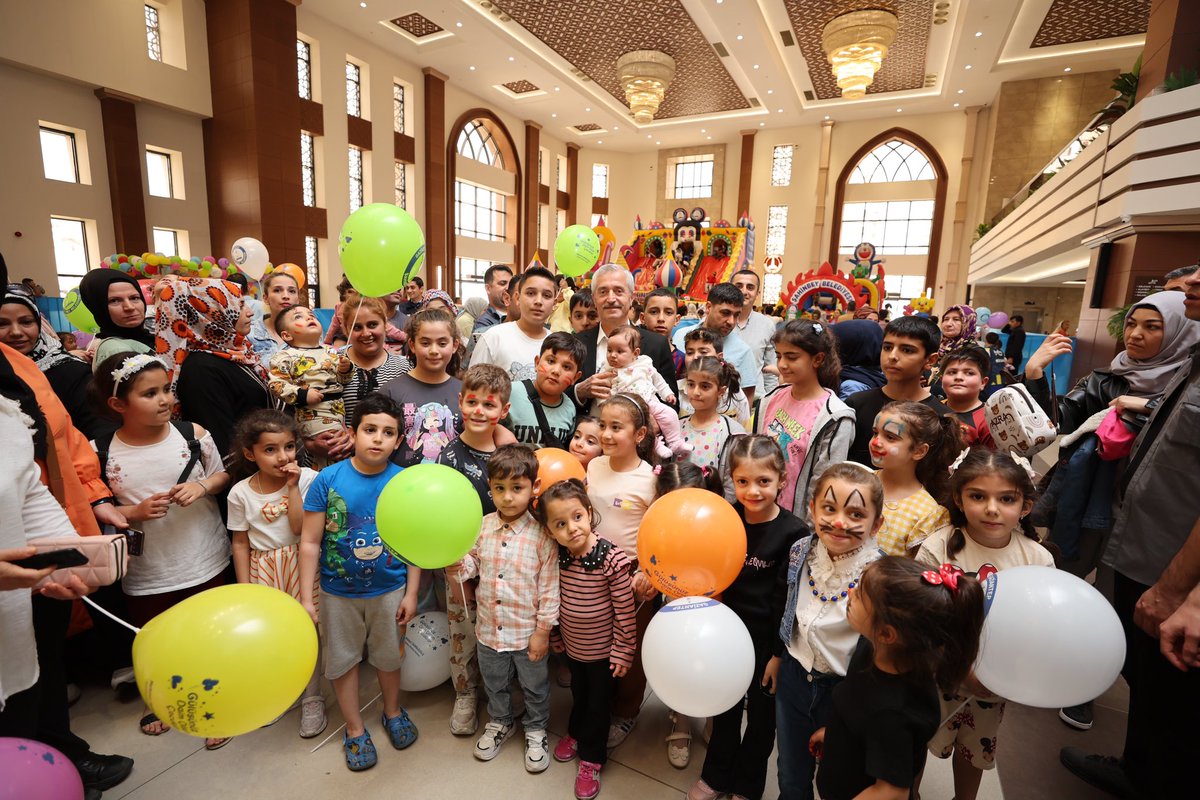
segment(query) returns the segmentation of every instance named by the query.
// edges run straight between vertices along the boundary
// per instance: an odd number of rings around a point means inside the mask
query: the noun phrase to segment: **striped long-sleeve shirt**
[[[632,563],[622,550],[604,538],[598,538],[596,546],[587,554],[578,558],[570,556],[563,548],[559,548],[560,592],[559,627],[569,656],[579,661],[595,661],[606,660],[628,667],[632,666],[636,643],[635,603],[630,572]]]

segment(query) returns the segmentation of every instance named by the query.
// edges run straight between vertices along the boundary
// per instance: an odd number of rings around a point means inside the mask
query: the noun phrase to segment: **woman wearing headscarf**
[[[456,321],[456,326],[461,338],[469,342],[476,319],[481,316],[488,306],[488,300],[484,297],[472,297],[465,300]]]
[[[221,454],[228,455],[234,424],[250,411],[274,407],[267,386],[267,375],[248,339],[253,309],[242,301],[240,287],[228,281],[197,278],[180,278],[160,284],[157,300],[157,351],[172,366],[171,383],[178,409],[177,417],[196,423],[211,433]]]
[[[128,274],[112,269],[94,269],[85,274],[78,288],[83,303],[92,314],[99,329],[88,350],[92,357],[93,368],[110,356],[120,352],[155,353],[155,337],[145,325],[147,308],[139,283]]]
[[[843,400],[853,393],[881,387],[887,382],[880,365],[880,360],[883,338],[883,332],[877,322],[866,319],[854,319],[830,327],[837,344],[838,355],[842,365],[841,382],[837,397]]]
[[[92,374],[90,366],[84,361],[68,353],[47,321],[41,314],[34,300],[20,286],[9,285],[0,306],[0,340],[33,361],[45,376],[53,390],[67,410],[74,426],[88,439],[94,439],[101,432],[111,426],[97,415],[88,399],[86,390]]]
[[[976,312],[969,306],[964,304],[952,306],[946,311],[941,320],[940,325],[942,336],[938,351],[938,358],[932,370],[927,384],[935,396],[945,397],[941,385],[941,376],[943,359],[947,354],[964,346],[976,342],[978,322]]]

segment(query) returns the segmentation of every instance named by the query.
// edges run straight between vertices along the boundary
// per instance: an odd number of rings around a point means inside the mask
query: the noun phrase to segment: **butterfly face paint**
[[[840,478],[831,478],[827,483],[823,492],[813,500],[812,514],[818,537],[832,556],[845,554],[861,547],[868,536],[876,516],[859,485]]]
[[[869,451],[873,466],[884,470],[898,468],[911,462],[912,440],[907,431],[908,425],[897,415],[882,412],[876,416],[873,425],[873,434],[869,444]]]

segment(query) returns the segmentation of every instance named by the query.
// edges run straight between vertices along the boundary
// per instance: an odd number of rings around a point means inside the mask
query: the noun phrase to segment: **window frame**
[[[781,144],[773,147],[772,154],[772,160],[771,183],[772,187],[786,187],[790,186],[794,162],[794,154],[795,146],[791,144]]]
[[[593,198],[609,198],[609,190],[610,165],[596,161],[592,166],[592,186],[591,190]],[[597,182],[601,181],[600,190],[603,193],[597,194]]]
[[[301,130],[301,167],[302,189],[302,205],[311,208],[317,208],[317,188],[315,135],[307,131]],[[305,177],[309,178],[310,184],[306,186]]]
[[[668,199],[682,200],[712,199],[713,195],[715,175],[715,153],[691,155],[670,159],[669,163],[672,168]],[[700,194],[705,188],[707,188],[707,194]]]
[[[177,195],[172,153],[152,146],[147,145],[144,149],[147,175],[146,190],[149,196],[166,199],[176,199]],[[151,155],[164,160],[166,167],[165,171],[166,181],[166,194],[156,193],[152,187],[151,177],[152,171],[150,164]]]
[[[349,191],[349,205],[350,213],[354,213],[366,203],[365,189],[366,171],[366,161],[363,149],[348,144],[348,169]]]
[[[346,109],[347,115],[363,119],[363,67],[347,58],[345,66]]]
[[[166,63],[163,53],[162,41],[161,10],[156,6],[149,3],[144,3],[144,15],[147,44],[147,54],[150,60],[160,63]]]
[[[297,70],[298,94],[301,99],[314,101],[314,94],[312,48],[312,44],[297,36]]]
[[[175,229],[156,226],[153,226],[151,230],[151,243],[153,252],[167,256],[175,256],[180,255],[180,232]],[[164,249],[160,248],[158,240],[158,234],[169,234],[173,243],[172,252],[168,252]]]
[[[937,174],[932,162],[926,154],[917,146],[899,137],[893,137],[872,148],[855,163],[846,181],[847,185],[857,185],[936,180]],[[889,169],[889,163],[884,161],[894,155],[898,156],[900,160]],[[922,163],[914,171],[909,161],[918,157]],[[901,169],[908,173],[908,177],[900,177]],[[869,171],[864,166],[870,160]],[[908,152],[900,152],[906,148]]]
[[[787,204],[773,204],[768,207],[768,217],[767,234],[765,242],[765,257],[783,257],[786,249],[786,242],[789,208]]]
[[[41,150],[43,166],[43,177],[47,180],[53,180],[61,182],[79,184],[83,183],[81,166],[79,154],[79,140],[75,132],[40,124],[39,125],[39,146]],[[51,176],[46,174],[46,151],[43,138],[47,133],[65,138],[69,143],[71,158],[71,166],[75,177],[71,180]]]
[[[456,179],[454,201],[454,235],[486,241],[505,242],[507,233],[507,202],[508,196],[491,188]],[[478,224],[481,210],[491,214],[490,231],[487,227],[481,230]],[[465,209],[471,208],[471,227],[463,225]],[[481,205],[478,201],[480,193],[487,193],[490,203]],[[471,199],[467,201],[465,187],[471,187]]]
[[[935,198],[912,198],[888,200],[843,202],[841,210],[841,227],[839,231],[838,254],[843,255],[852,254],[855,246],[862,241],[868,241],[875,245],[877,256],[929,256],[936,205]],[[928,207],[928,216],[915,216],[913,206],[916,202]],[[897,230],[903,230],[904,245],[889,243]],[[924,243],[913,243],[914,222],[917,230],[925,229],[924,237],[918,233],[917,240],[923,239]],[[878,228],[878,234],[874,231],[868,232],[868,224]],[[854,236],[848,235],[847,231],[854,231]],[[856,214],[861,207],[861,218]]]
[[[394,165],[394,179],[395,205],[408,211],[408,193],[407,189],[408,179],[408,165],[404,162],[400,160],[395,160]]]
[[[64,215],[52,214],[50,218],[51,224],[51,243],[55,261],[56,279],[59,286],[60,296],[65,296],[70,289],[75,287],[90,268],[91,259],[89,239],[89,227],[93,224],[90,220]],[[78,273],[63,270],[63,265],[59,258],[59,238],[55,230],[55,221],[73,223],[79,225],[80,239],[83,252],[82,271]],[[68,282],[64,284],[63,278],[67,278]]]
[[[471,160],[501,169],[506,169],[503,152],[494,133],[478,118],[467,123],[460,132],[455,147],[455,153]]]
[[[393,132],[405,135],[407,130],[406,117],[408,100],[407,95],[407,87],[399,81],[393,81]]]
[[[305,236],[305,269],[306,281],[305,290],[307,294],[310,308],[318,308],[320,301],[320,276],[319,271],[320,263],[318,237]]]

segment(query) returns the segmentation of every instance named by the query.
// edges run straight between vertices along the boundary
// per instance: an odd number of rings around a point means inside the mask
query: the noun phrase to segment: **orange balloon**
[[[293,263],[282,263],[273,267],[272,272],[281,272],[290,276],[295,280],[299,289],[304,289],[306,281],[306,273],[302,268]]]
[[[536,451],[536,456],[539,463],[538,477],[541,491],[545,490],[555,483],[573,478],[586,482],[586,472],[583,466],[575,456],[564,450],[557,448],[541,448]]]
[[[670,597],[701,596],[712,597],[729,587],[743,568],[747,552],[747,541],[744,525],[733,507],[722,497],[704,489],[685,488],[667,493],[652,504],[643,517],[638,534],[639,568],[657,589]]]

